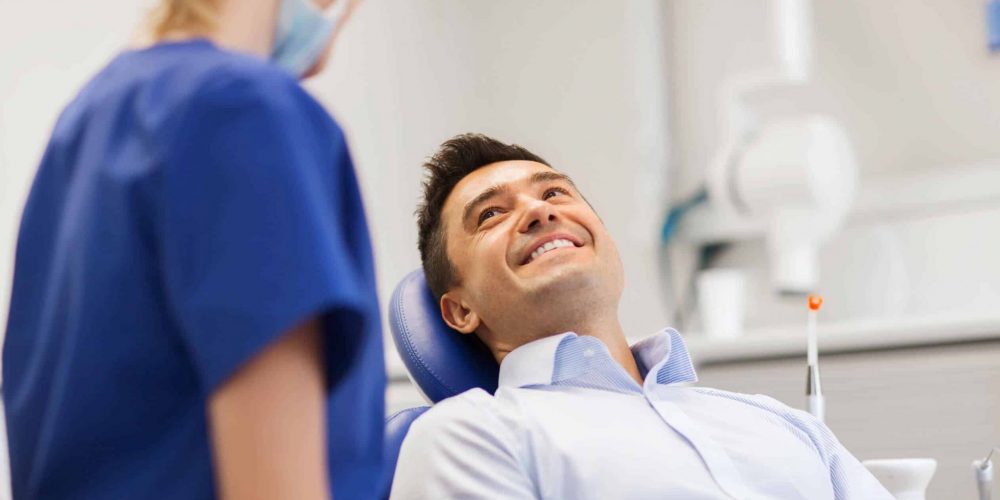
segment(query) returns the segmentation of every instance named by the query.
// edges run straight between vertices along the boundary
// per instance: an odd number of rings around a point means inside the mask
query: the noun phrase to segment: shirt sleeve
[[[537,498],[524,458],[520,456],[518,442],[513,433],[496,415],[483,408],[488,401],[473,401],[467,393],[437,404],[413,423],[402,445],[392,486],[390,500],[400,500],[438,498],[489,499],[503,498],[512,500]]]
[[[818,420],[814,423],[820,428],[819,434],[823,437],[825,459],[830,471],[831,480],[836,500],[860,500],[879,499],[892,500],[893,496],[884,487],[860,461],[840,443],[827,426]]]
[[[826,424],[807,412],[789,408],[792,422],[806,432],[813,441],[829,470],[831,482],[836,500],[873,500],[877,499],[892,500],[893,496],[884,487],[838,439]]]
[[[221,75],[191,98],[189,108],[181,111],[174,142],[164,156],[160,197],[160,268],[165,280],[165,293],[183,342],[207,395],[248,360],[290,328],[311,317],[322,317],[328,365],[347,363],[360,342],[365,323],[366,300],[373,292],[359,252],[369,252],[366,240],[362,249],[349,217],[362,217],[352,224],[364,225],[357,188],[344,139],[330,119],[322,121],[305,105],[305,94],[296,84],[271,77],[256,78]],[[337,348],[342,359],[330,360],[331,346]]]

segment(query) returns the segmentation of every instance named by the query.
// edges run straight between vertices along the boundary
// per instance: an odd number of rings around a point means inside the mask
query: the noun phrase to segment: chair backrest
[[[481,388],[491,393],[496,391],[499,368],[491,353],[474,335],[464,335],[448,327],[441,318],[438,304],[427,286],[423,271],[419,269],[409,274],[397,285],[389,305],[390,327],[397,350],[414,382],[425,396],[435,403],[473,388]],[[388,498],[401,445],[412,423],[430,407],[407,408],[387,418],[385,428],[384,455],[385,493]]]
[[[430,408],[426,406],[402,410],[386,418],[383,457],[383,485],[384,498],[388,499],[391,489],[391,485],[402,443],[412,423],[421,415]]]

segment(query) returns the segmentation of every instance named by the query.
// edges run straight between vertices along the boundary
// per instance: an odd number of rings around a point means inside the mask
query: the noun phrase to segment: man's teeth
[[[528,261],[531,262],[543,254],[549,251],[557,248],[570,247],[576,246],[571,241],[564,239],[557,239],[546,243],[532,252]]]

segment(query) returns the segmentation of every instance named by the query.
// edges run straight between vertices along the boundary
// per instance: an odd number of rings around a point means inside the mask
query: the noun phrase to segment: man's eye
[[[478,219],[477,226],[481,225],[488,219],[498,214],[496,207],[492,207],[484,210],[480,215]]]
[[[558,194],[568,194],[567,191],[561,188],[549,188],[543,195],[543,200],[546,200]]]

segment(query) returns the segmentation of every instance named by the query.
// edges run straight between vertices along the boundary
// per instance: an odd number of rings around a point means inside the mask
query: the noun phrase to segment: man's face
[[[529,161],[504,161],[479,168],[464,178],[454,187],[443,207],[442,222],[446,236],[448,256],[457,274],[457,284],[442,297],[442,312],[451,326],[465,333],[476,331],[502,343],[507,336],[530,335],[531,330],[559,329],[566,316],[585,314],[603,306],[615,314],[623,283],[623,272],[618,252],[604,225],[568,177],[543,164]],[[459,314],[449,311],[449,307],[457,307]]]

